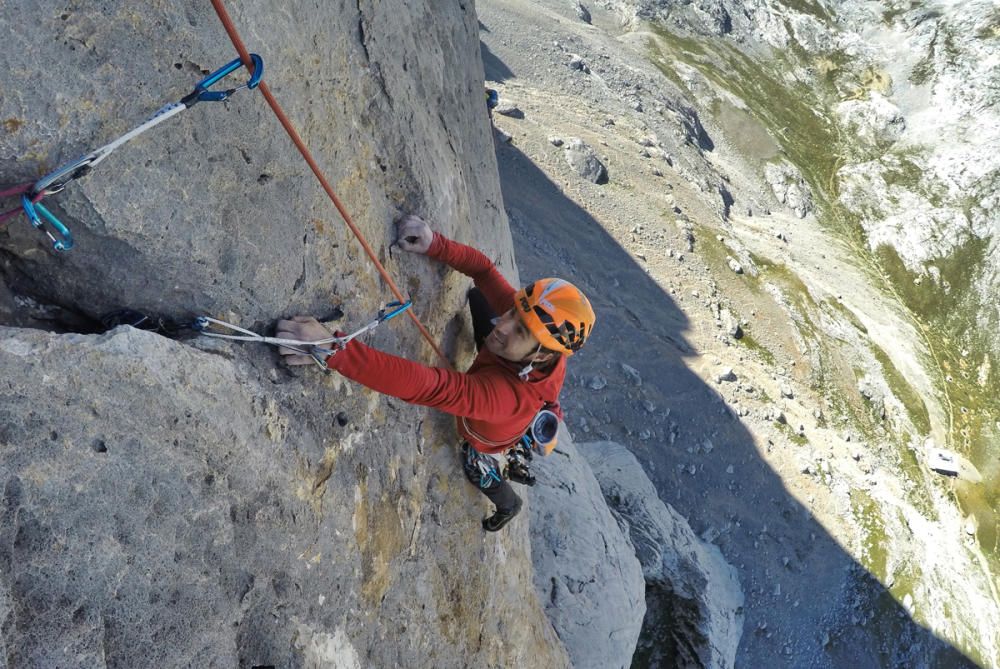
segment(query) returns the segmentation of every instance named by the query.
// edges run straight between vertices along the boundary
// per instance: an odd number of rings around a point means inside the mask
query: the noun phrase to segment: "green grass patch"
[[[888,186],[898,186],[915,192],[919,191],[924,172],[922,168],[915,163],[907,156],[900,156],[898,162],[894,165],[892,165],[882,173],[882,177]]]
[[[842,318],[849,323],[862,334],[867,335],[868,331],[866,327],[854,313],[840,301],[836,299],[829,298],[821,301],[821,307],[825,308],[829,314]]]
[[[842,163],[836,149],[840,144],[836,125],[831,118],[817,111],[826,107],[817,103],[815,90],[804,84],[785,80],[781,73],[791,70],[790,63],[777,59],[766,65],[757,62],[726,42],[706,39],[702,42],[673,34],[660,27],[652,26],[658,38],[652,42],[658,56],[677,59],[697,69],[701,74],[721,88],[732,92],[745,102],[750,111],[764,127],[769,128],[787,156],[802,172],[812,191],[816,202],[829,200],[834,175]],[[662,70],[668,70],[661,58],[653,57],[653,62]]]
[[[830,15],[822,4],[813,0],[783,0],[783,4],[787,7],[799,13],[812,16],[828,24],[834,23],[835,19]]]
[[[934,72],[933,63],[933,53],[929,52],[915,64],[908,78],[911,84],[915,86],[921,86],[929,82]]]
[[[976,38],[982,40],[989,40],[1000,39],[1000,8],[996,8],[988,19],[975,33]]]
[[[756,340],[756,338],[749,332],[744,329],[744,334],[740,339],[736,340],[738,346],[742,346],[753,352],[766,363],[773,366],[777,364],[774,354],[765,346]]]
[[[793,427],[786,422],[781,422],[775,421],[774,424],[778,430],[784,434],[791,442],[799,446],[809,445],[809,441],[807,437],[798,433]]]
[[[879,505],[873,499],[865,490],[851,490],[850,499],[852,511],[854,517],[862,529],[862,553],[861,560],[866,569],[881,581],[885,582],[888,576],[887,570],[889,543]]]
[[[768,281],[774,283],[797,309],[813,330],[818,331],[808,314],[819,307],[807,287],[797,275],[784,264],[774,264],[769,266],[766,272],[762,272],[762,276]]]
[[[772,261],[751,251],[747,251],[747,253],[756,267],[761,271],[765,271],[770,266],[774,264]]]
[[[910,311],[926,322],[939,322],[944,320],[944,326],[962,316],[956,310],[956,296],[970,295],[974,280],[981,274],[989,244],[989,239],[972,238],[954,250],[951,255],[926,263],[939,268],[941,283],[937,283],[930,278],[910,271],[905,265],[894,248],[887,245],[879,246],[874,253],[881,267],[891,280],[904,304]],[[920,283],[914,283],[919,277]]]

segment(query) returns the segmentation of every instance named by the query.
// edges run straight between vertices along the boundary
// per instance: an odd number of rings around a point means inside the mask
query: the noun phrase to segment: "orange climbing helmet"
[[[555,278],[547,278],[538,280],[517,292],[515,299],[515,307],[526,327],[545,348],[570,356],[581,348],[591,333],[596,319],[595,314],[588,299],[577,287],[567,281]]]

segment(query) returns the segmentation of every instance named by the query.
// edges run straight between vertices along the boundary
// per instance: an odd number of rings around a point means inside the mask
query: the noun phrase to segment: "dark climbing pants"
[[[522,503],[520,498],[506,479],[499,463],[495,468],[497,476],[484,475],[480,468],[470,461],[474,458],[467,457],[465,448],[472,450],[467,444],[463,449],[463,469],[468,480],[493,502],[499,512],[515,514],[519,511]],[[486,338],[493,329],[493,320],[496,316],[483,295],[477,288],[473,288],[468,292],[469,306],[472,320],[474,339],[477,351],[481,349]]]

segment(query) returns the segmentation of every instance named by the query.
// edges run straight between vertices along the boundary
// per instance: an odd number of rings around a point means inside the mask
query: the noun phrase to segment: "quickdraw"
[[[326,359],[341,350],[352,340],[374,329],[381,324],[399,315],[412,307],[412,302],[408,300],[404,303],[396,301],[389,303],[379,311],[377,317],[365,326],[350,334],[341,336],[334,336],[314,341],[306,341],[264,336],[232,324],[206,316],[198,316],[193,323],[193,329],[205,336],[223,339],[271,344],[292,350],[301,354],[310,355],[322,369],[327,370]],[[211,331],[212,326],[240,334],[229,334]]]
[[[487,490],[492,488],[497,484],[503,484],[503,477],[499,470],[500,464],[495,458],[490,455],[479,452],[467,444],[464,447],[465,461],[464,465],[470,477],[478,475],[480,488]]]
[[[168,104],[157,111],[150,119],[111,142],[48,173],[36,182],[23,184],[0,192],[0,199],[20,194],[21,206],[0,213],[0,225],[23,210],[34,227],[47,235],[56,251],[69,251],[73,246],[73,238],[67,227],[39,202],[44,198],[62,191],[70,181],[82,178],[120,146],[172,117],[202,101],[211,102],[224,101],[239,89],[255,89],[260,82],[264,68],[261,56],[250,54],[253,70],[248,81],[244,84],[227,90],[214,91],[209,89],[221,80],[244,65],[239,57],[200,81],[191,92],[179,101]]]

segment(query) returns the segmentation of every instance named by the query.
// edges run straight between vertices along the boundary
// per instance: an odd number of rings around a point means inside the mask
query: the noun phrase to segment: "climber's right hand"
[[[333,336],[329,329],[312,317],[302,316],[296,316],[289,320],[278,320],[275,336],[279,338],[308,342],[318,341]],[[295,366],[315,364],[315,360],[313,357],[285,347],[279,347],[279,352],[284,358],[285,364]]]
[[[396,222],[396,244],[405,251],[420,254],[427,254],[433,240],[433,232],[428,224],[416,215],[408,214]]]

